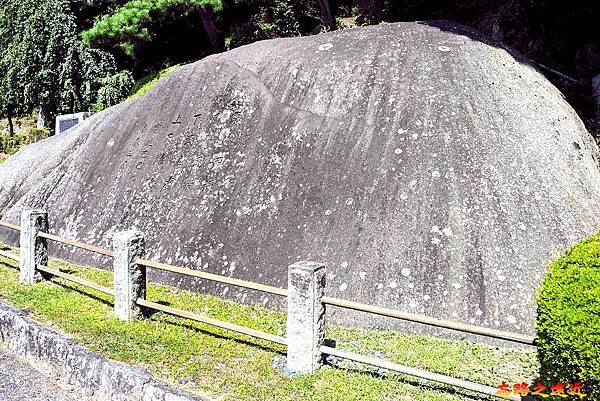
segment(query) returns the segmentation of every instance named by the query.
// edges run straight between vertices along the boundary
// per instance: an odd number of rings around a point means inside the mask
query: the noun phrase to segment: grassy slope
[[[21,308],[27,308],[35,318],[71,335],[79,343],[111,358],[147,368],[158,376],[188,390],[197,391],[228,400],[401,400],[424,400],[431,401],[472,399],[468,393],[456,392],[451,388],[418,381],[404,376],[385,373],[378,376],[359,367],[344,369],[325,368],[312,375],[289,378],[279,373],[275,367],[286,363],[283,347],[197,323],[158,313],[151,318],[130,323],[122,323],[111,316],[111,297],[58,279],[42,282],[32,286],[18,286],[17,262],[0,257],[0,297]],[[397,362],[495,386],[504,380],[510,383],[528,381],[536,372],[535,354],[531,351],[498,349],[459,340],[446,340],[388,331],[366,331],[330,325],[326,337],[336,339],[339,347],[368,353],[380,353]],[[262,307],[242,305],[215,297],[203,295],[160,285],[150,285],[148,299],[164,302],[177,307],[277,334],[284,334],[285,315]],[[50,265],[67,270],[107,286],[111,285],[112,275],[106,271],[76,266],[59,261],[51,261]]]

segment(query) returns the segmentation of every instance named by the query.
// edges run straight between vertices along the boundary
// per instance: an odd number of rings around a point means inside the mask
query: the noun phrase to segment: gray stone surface
[[[116,233],[113,237],[113,264],[115,299],[114,306],[115,316],[119,319],[125,321],[130,321],[141,315],[141,309],[136,303],[136,299],[145,299],[146,293],[146,267],[135,263],[135,260],[144,256],[145,250],[145,243],[143,234],[140,231],[130,230]]]
[[[294,373],[311,373],[318,369],[323,363],[323,356],[319,349],[323,343],[325,331],[325,306],[321,301],[324,294],[326,279],[325,264],[305,261],[289,265],[288,272],[288,285],[289,293],[287,299],[288,303],[286,332],[287,344],[287,371]]]
[[[51,231],[109,248],[113,232],[134,228],[144,231],[149,258],[283,287],[287,284],[287,266],[302,259],[324,262],[328,267],[328,295],[419,313],[531,334],[533,330],[535,293],[551,258],[600,227],[600,178],[597,146],[561,93],[524,58],[484,42],[475,32],[449,23],[401,23],[352,29],[308,37],[263,41],[185,65],[162,81],[145,96],[96,114],[71,131],[28,146],[0,166],[0,215],[14,223],[23,208],[42,207],[50,211]],[[211,282],[158,273],[150,278],[238,299],[284,305],[278,298]],[[97,265],[108,262],[105,258],[67,247],[50,249],[56,256]],[[334,320],[385,326],[395,321],[331,309]],[[14,233],[2,229],[0,236],[15,243]]]
[[[61,386],[59,381],[52,377],[45,375],[45,372],[41,372],[23,360],[8,352],[0,347],[0,399],[3,401],[85,401],[88,399],[72,392],[70,388]]]
[[[24,210],[21,215],[21,220],[20,225],[21,229],[19,245],[20,249],[20,269],[19,282],[22,284],[32,284],[41,279],[41,272],[36,270],[36,265],[47,265],[48,259],[48,251],[46,239],[38,236],[39,231],[48,232],[48,216],[45,211],[37,210]]]
[[[100,401],[211,401],[205,397],[188,395],[162,382],[156,380],[146,371],[121,363],[113,361],[78,346],[71,340],[47,327],[28,318],[20,311],[0,301],[0,339],[5,347],[13,353],[26,358],[36,365],[38,369],[58,377],[81,393]],[[2,383],[0,379],[0,392]]]

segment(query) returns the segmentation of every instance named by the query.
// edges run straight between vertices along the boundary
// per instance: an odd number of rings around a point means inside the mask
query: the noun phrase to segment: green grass
[[[32,316],[72,336],[79,344],[114,359],[149,369],[157,376],[189,391],[195,391],[225,400],[341,400],[418,400],[426,401],[486,399],[445,386],[419,381],[405,376],[386,373],[380,374],[362,367],[349,365],[344,368],[325,367],[313,375],[286,377],[273,366],[285,363],[284,347],[201,324],[158,313],[147,319],[124,324],[112,316],[112,297],[56,278],[30,286],[19,286],[16,262],[0,257],[0,297],[18,307],[28,309]],[[502,349],[476,344],[463,340],[447,340],[389,331],[364,330],[330,325],[327,329],[327,337],[337,340],[337,347],[358,351],[367,354],[379,353],[396,362],[490,385],[495,387],[505,380],[510,383],[529,381],[538,372],[534,351]],[[280,335],[284,334],[285,314],[258,306],[243,305],[215,297],[176,289],[168,286],[150,284],[147,299],[164,302],[172,306]],[[51,260],[50,265],[108,286],[113,285],[111,272]]]

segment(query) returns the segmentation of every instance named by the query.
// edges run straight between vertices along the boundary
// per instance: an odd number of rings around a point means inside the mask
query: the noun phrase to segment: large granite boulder
[[[175,71],[142,98],[106,110],[65,133],[29,146],[0,166],[0,210],[3,219],[17,223],[22,208],[47,208],[53,232],[107,247],[115,230],[138,228],[146,234],[149,258],[174,264],[285,287],[288,264],[305,259],[328,263],[328,295],[414,312],[532,334],[536,289],[546,270],[548,259],[600,228],[600,178],[597,146],[561,93],[524,59],[502,48],[485,43],[476,33],[447,22],[431,23],[401,23],[341,31],[308,37],[265,41],[206,58]],[[277,304],[275,297],[183,277],[154,275],[162,280],[238,299]],[[71,248],[54,248],[57,256],[93,264],[106,264],[105,260]],[[345,315],[338,311],[337,319],[381,326],[390,322],[353,312]],[[2,230],[3,239],[14,242],[17,236]]]

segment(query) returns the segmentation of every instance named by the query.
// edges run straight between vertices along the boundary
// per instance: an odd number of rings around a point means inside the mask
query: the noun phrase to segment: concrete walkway
[[[41,373],[25,361],[19,358],[2,348],[0,348],[0,400],[5,401],[80,401],[84,399],[75,392],[70,391],[60,386],[58,381]]]

